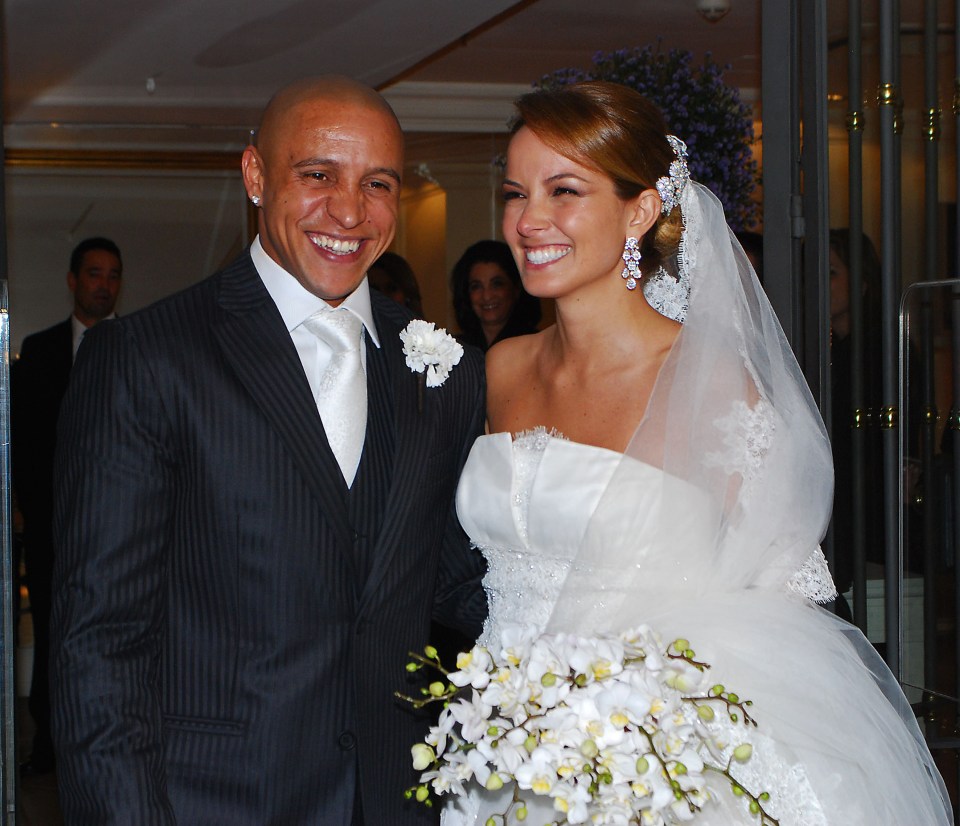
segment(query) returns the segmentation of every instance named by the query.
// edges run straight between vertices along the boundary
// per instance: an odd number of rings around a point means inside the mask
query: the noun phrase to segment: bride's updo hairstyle
[[[645,190],[656,189],[656,181],[669,173],[670,164],[676,157],[666,138],[666,125],[660,110],[646,98],[628,87],[605,81],[586,81],[571,85],[528,93],[516,101],[517,116],[512,125],[511,135],[526,127],[551,149],[569,159],[606,175],[613,183],[616,194],[625,201],[635,197]],[[668,215],[661,215],[641,242],[643,274],[655,272],[662,259],[676,251],[682,231],[682,218],[678,207]]]

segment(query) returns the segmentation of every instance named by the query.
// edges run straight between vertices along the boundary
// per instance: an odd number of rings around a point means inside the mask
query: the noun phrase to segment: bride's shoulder
[[[510,384],[516,381],[524,381],[533,369],[537,356],[542,348],[544,340],[544,331],[536,333],[504,339],[489,349],[486,355],[486,369],[488,386],[502,383]]]

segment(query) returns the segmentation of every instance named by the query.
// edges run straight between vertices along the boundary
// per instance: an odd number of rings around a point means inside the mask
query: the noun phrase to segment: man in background
[[[19,360],[11,367],[12,482],[24,525],[23,549],[34,639],[34,653],[29,709],[36,727],[31,754],[20,770],[25,774],[43,774],[54,770],[54,755],[50,732],[50,710],[48,668],[52,565],[53,471],[57,421],[76,352],[86,329],[113,316],[122,281],[122,263],[119,247],[108,238],[92,237],[77,244],[71,255],[66,284],[73,296],[73,312],[68,319],[24,339]]]

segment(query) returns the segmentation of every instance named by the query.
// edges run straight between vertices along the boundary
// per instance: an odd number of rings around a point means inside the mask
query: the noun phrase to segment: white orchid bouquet
[[[526,820],[529,795],[551,797],[558,824],[600,823],[651,826],[692,821],[720,787],[726,784],[763,826],[779,824],[765,809],[770,794],[749,792],[734,776],[735,764],[751,759],[752,747],[741,731],[757,724],[748,712],[751,703],[709,680],[709,665],[697,661],[687,641],[680,638],[665,646],[651,629],[642,627],[616,635],[585,637],[566,634],[546,635],[524,625],[505,628],[497,654],[479,646],[457,656],[457,671],[446,671],[431,646],[407,665],[410,672],[429,666],[444,676],[423,689],[421,698],[398,695],[418,707],[441,701],[444,707],[424,741],[412,746],[413,768],[421,772],[419,784],[407,790],[407,795],[432,806],[431,795],[464,795],[470,781],[495,792],[512,782],[514,790],[506,811],[491,822],[507,824],[509,817]]]

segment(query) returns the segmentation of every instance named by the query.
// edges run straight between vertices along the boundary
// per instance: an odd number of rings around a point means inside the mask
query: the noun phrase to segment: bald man
[[[403,797],[414,781],[409,750],[425,723],[393,700],[393,691],[404,688],[406,653],[425,644],[432,616],[475,637],[487,610],[480,583],[484,564],[466,542],[452,508],[456,479],[483,418],[483,368],[478,354],[468,351],[441,387],[429,388],[405,366],[399,334],[410,318],[403,308],[367,288],[366,271],[394,237],[403,162],[401,133],[396,117],[378,93],[345,78],[326,77],[299,82],[278,93],[265,110],[257,143],[241,160],[246,192],[258,210],[258,238],[233,264],[194,287],[87,334],[61,416],[53,648],[54,728],[62,803],[68,825],[213,826],[408,824],[430,822],[430,811]],[[308,322],[331,309],[358,329],[359,378],[343,396],[330,390],[340,372],[337,350]],[[344,454],[336,420],[358,421],[360,445]]]

